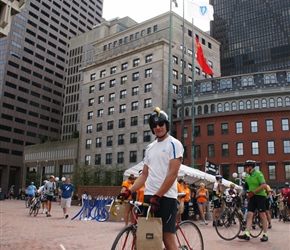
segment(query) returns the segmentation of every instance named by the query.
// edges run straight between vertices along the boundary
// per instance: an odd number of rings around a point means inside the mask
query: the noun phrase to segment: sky
[[[112,18],[118,17],[122,18],[123,17],[128,16],[134,20],[139,23],[164,13],[170,10],[170,4],[172,0],[103,0],[103,17],[107,20],[114,19]],[[178,6],[177,9],[173,3],[172,6],[172,10],[181,16],[183,15],[183,8],[182,4],[185,3],[185,17],[190,23],[193,20],[187,18],[186,0],[177,0]],[[204,31],[208,31],[210,29],[209,22],[202,20],[194,19],[194,25]],[[204,0],[204,2],[208,2],[208,0]]]

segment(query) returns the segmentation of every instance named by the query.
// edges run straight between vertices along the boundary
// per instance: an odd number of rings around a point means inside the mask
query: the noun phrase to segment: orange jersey
[[[141,188],[136,191],[138,199],[137,197],[137,201],[142,202],[144,202],[144,194],[145,186],[144,184]]]
[[[190,196],[191,192],[189,188],[184,188],[184,191],[182,191],[186,193],[186,196],[184,197],[184,201],[187,202],[191,201],[190,200],[191,194]]]
[[[178,182],[177,183],[177,189],[178,193],[185,193],[185,190],[183,186]],[[184,201],[184,197],[178,199],[181,201]]]
[[[122,190],[124,186],[126,189],[130,189],[128,188],[132,186],[132,184],[127,181],[124,181],[122,184]],[[132,200],[132,196],[131,194],[128,198],[128,200]]]

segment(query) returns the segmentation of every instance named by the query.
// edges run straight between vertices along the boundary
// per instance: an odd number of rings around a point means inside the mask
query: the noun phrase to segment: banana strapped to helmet
[[[154,129],[158,123],[159,124],[165,123],[167,132],[169,131],[169,119],[167,114],[162,110],[158,107],[156,107],[153,112],[150,116],[149,119],[149,125],[151,130],[154,135],[153,127]]]

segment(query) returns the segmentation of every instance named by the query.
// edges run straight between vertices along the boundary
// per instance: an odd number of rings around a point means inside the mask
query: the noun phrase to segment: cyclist
[[[245,179],[246,184],[243,191],[240,195],[248,192],[247,197],[249,198],[248,207],[247,222],[246,231],[244,235],[239,235],[238,238],[243,239],[249,241],[250,239],[250,229],[252,225],[252,221],[253,215],[256,209],[258,209],[260,218],[261,218],[263,227],[263,236],[261,239],[262,243],[268,241],[267,230],[268,225],[267,224],[267,220],[265,210],[266,212],[266,207],[265,202],[267,194],[265,190],[266,188],[266,184],[265,179],[263,173],[255,169],[255,161],[247,160],[244,165],[245,171],[247,173],[246,180]]]
[[[32,201],[33,201],[35,197],[35,193],[37,192],[36,185],[35,187],[34,182],[30,182],[32,183],[27,187],[27,194],[31,202]]]
[[[281,192],[282,194],[282,198],[284,205],[284,211],[283,215],[284,213],[283,220],[286,221],[288,219],[287,212],[288,209],[286,207],[287,205],[289,209],[290,207],[290,192],[289,183],[287,182],[285,182],[285,186],[282,190]]]
[[[216,177],[216,181],[213,186],[213,202],[214,206],[213,211],[213,226],[215,226],[215,222],[216,218],[221,211],[221,204],[222,206],[221,200],[221,196],[222,194],[221,189],[222,177],[221,175],[217,175]],[[218,226],[222,225],[219,221]]]
[[[181,165],[184,150],[182,144],[168,133],[169,129],[169,122],[168,115],[163,111],[156,107],[155,109],[149,118],[149,123],[152,133],[156,136],[156,140],[147,146],[145,153],[144,162],[142,173],[137,179],[133,185],[118,195],[118,199],[125,199],[145,184],[144,198],[146,203],[151,203],[151,212],[153,212],[155,217],[161,217],[163,225],[163,240],[166,250],[177,250],[178,248],[175,235],[175,228],[177,209],[177,181],[178,171]]]

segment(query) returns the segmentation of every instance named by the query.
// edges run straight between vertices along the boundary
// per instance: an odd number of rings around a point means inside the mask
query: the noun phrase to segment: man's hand
[[[248,198],[250,198],[254,196],[254,194],[251,190],[251,192],[247,193]]]
[[[119,199],[123,201],[127,199],[129,199],[127,198],[131,195],[131,191],[128,189],[126,189],[126,190],[120,193],[117,197],[117,199]]]
[[[160,200],[161,198],[159,196],[155,195],[152,197],[151,196],[150,202],[151,208],[151,212],[154,213],[159,210],[160,206]]]

